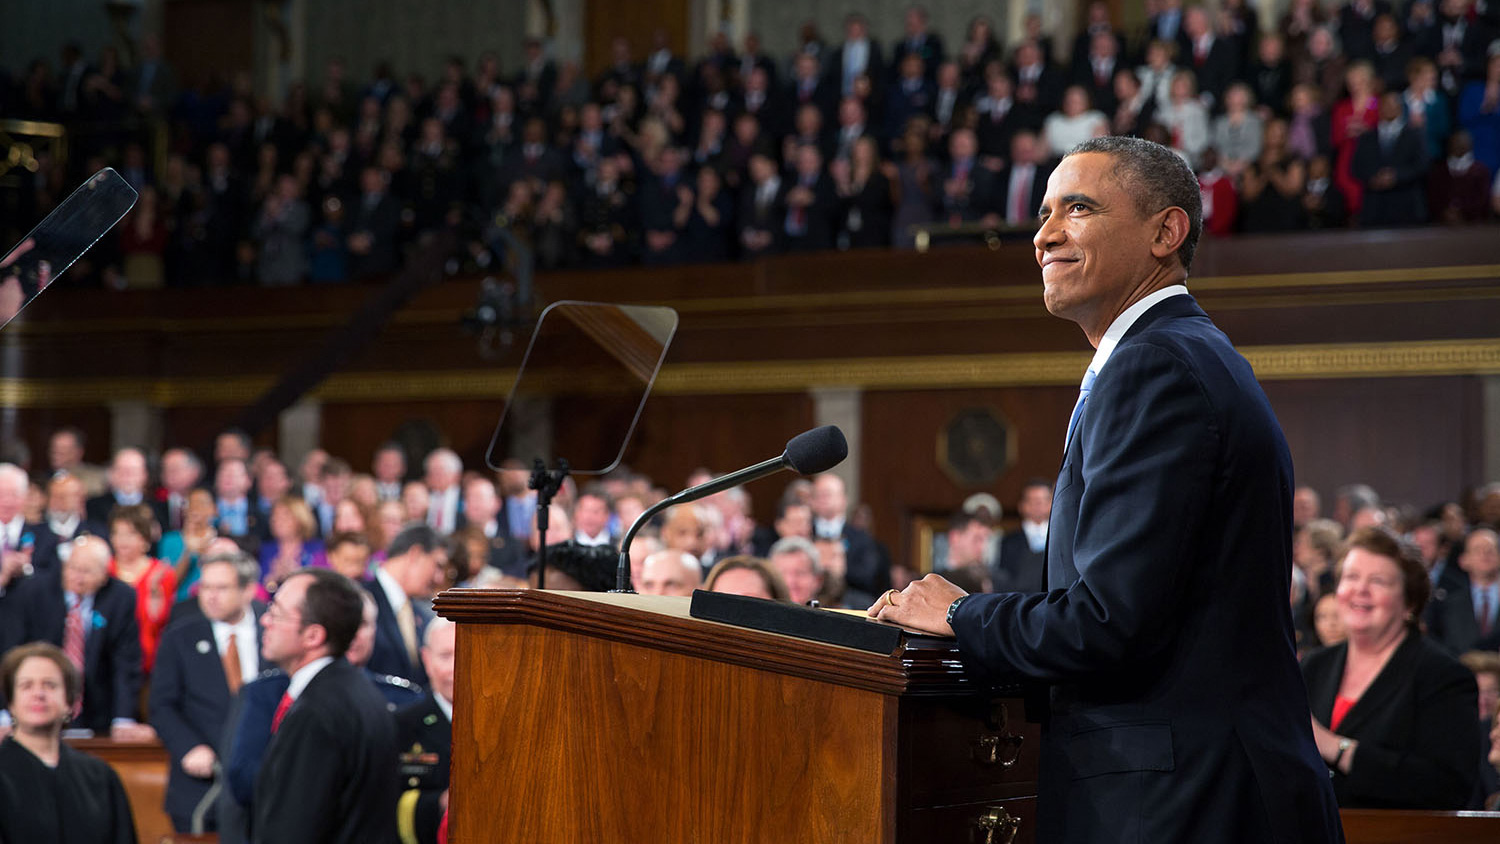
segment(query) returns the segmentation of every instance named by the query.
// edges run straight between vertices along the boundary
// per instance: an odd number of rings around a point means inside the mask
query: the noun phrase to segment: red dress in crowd
[[[176,591],[176,574],[174,568],[156,558],[148,558],[149,562],[138,578],[131,584],[136,592],[136,618],[139,629],[143,672],[149,675],[154,665],[154,659],[161,634],[168,622]],[[112,558],[110,562],[110,575],[119,579],[120,575],[116,561]]]
[[[1362,184],[1352,175],[1352,162],[1358,141],[1362,133],[1351,129],[1354,124],[1363,124],[1365,131],[1372,131],[1378,126],[1378,97],[1369,96],[1363,104],[1357,105],[1349,98],[1342,99],[1334,107],[1331,117],[1331,142],[1335,152],[1333,179],[1344,194],[1349,219],[1357,218],[1362,201]]]

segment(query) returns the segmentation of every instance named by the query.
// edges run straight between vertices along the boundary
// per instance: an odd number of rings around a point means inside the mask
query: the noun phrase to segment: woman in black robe
[[[13,734],[0,743],[0,842],[55,842],[59,844],[114,844],[137,841],[132,813],[121,780],[106,763],[61,743],[61,731],[80,696],[81,684],[77,670],[63,650],[45,642],[15,647],[0,660],[0,678],[13,722]]]

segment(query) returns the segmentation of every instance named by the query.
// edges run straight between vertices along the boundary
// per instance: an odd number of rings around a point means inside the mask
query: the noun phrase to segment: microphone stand
[[[537,589],[545,589],[545,575],[547,556],[547,533],[550,521],[550,503],[570,473],[570,468],[566,459],[558,458],[558,468],[549,470],[541,458],[536,457],[528,486],[537,492],[536,528],[539,539],[537,562]]]

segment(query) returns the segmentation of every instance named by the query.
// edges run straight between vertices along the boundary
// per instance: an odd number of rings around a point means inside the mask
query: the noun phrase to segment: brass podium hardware
[[[984,735],[974,741],[973,758],[981,765],[990,766],[998,764],[1003,768],[1011,768],[1017,760],[1025,737],[1008,733],[1004,735]]]
[[[1003,807],[993,807],[974,821],[974,830],[982,835],[977,840],[985,844],[1012,844],[1020,829],[1020,820],[1010,815]]]

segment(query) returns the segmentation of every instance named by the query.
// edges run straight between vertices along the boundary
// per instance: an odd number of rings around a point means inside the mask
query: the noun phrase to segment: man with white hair
[[[23,641],[46,641],[61,647],[83,677],[82,707],[71,725],[120,739],[154,738],[152,728],[138,723],[136,718],[143,678],[135,590],[109,575],[110,549],[102,538],[83,535],[68,545],[59,575],[30,577],[16,597],[20,603]]]
[[[460,482],[463,470],[462,460],[452,449],[440,448],[431,452],[424,461],[425,481],[429,494],[427,524],[443,535],[448,535],[456,529],[459,516],[462,512]]]
[[[425,630],[421,655],[429,680],[429,693],[418,702],[396,711],[398,746],[402,749],[400,768],[404,791],[397,805],[398,828],[414,830],[416,840],[422,844],[436,841],[438,828],[447,805],[452,737],[456,625],[445,618],[436,618]]]
[[[110,512],[117,506],[147,504],[159,525],[164,524],[168,515],[163,504],[147,495],[147,486],[149,475],[146,456],[139,448],[127,447],[116,452],[107,473],[109,488],[104,494],[88,499],[85,512],[88,519],[100,523],[108,523]]]
[[[769,561],[786,583],[793,603],[804,605],[818,596],[823,589],[825,578],[818,550],[808,539],[798,536],[788,536],[779,540],[771,547],[768,555]]]
[[[702,577],[701,565],[696,557],[689,553],[668,549],[650,555],[644,561],[640,578],[639,589],[640,594],[656,595],[689,596],[701,585]]]
[[[12,464],[0,464],[0,654],[25,641],[21,627],[21,599],[17,597],[23,583],[33,571],[33,559],[39,563],[49,555],[35,553],[35,543],[40,527],[27,524],[22,510],[29,484],[28,478],[23,470]]]

